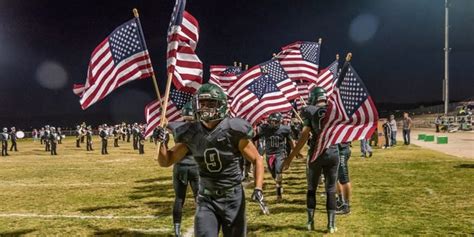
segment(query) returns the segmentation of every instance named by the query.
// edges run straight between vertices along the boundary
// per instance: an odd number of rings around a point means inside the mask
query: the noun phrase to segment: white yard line
[[[130,231],[146,233],[164,232],[168,232],[171,230],[168,228],[161,228],[145,229],[129,228],[127,229]]]
[[[73,187],[94,186],[112,186],[125,185],[129,183],[124,182],[112,182],[108,183],[104,182],[92,183],[22,183],[14,182],[2,181],[4,182],[0,182],[0,186],[8,186],[29,187],[59,187],[57,186],[66,187]]]
[[[132,185],[136,183],[120,182],[106,182],[84,183],[22,183],[11,181],[0,181],[0,187],[33,187],[80,187],[101,186],[113,186],[128,185]],[[170,184],[173,182],[170,180],[166,181],[159,181],[151,182],[154,184]]]
[[[52,219],[64,218],[81,219],[157,219],[160,217],[158,216],[151,215],[139,216],[123,216],[105,215],[99,216],[101,215],[73,215],[51,214],[45,214],[25,213],[0,213],[0,218],[29,218]]]

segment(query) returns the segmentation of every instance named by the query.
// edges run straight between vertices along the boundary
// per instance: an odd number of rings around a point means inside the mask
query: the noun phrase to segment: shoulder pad
[[[167,128],[168,129],[172,131],[173,133],[178,127],[185,126],[183,125],[187,122],[182,122],[183,121],[179,122],[172,122],[168,123]],[[158,126],[157,128],[154,129],[157,130]]]
[[[237,135],[239,139],[246,138],[246,139],[250,139],[254,137],[254,132],[252,127],[250,123],[247,121],[243,119],[239,118],[228,118],[227,121],[232,134]]]
[[[305,107],[303,111],[302,110],[302,115],[304,119],[310,119],[316,112],[318,108],[315,106],[310,105],[310,106]]]
[[[290,127],[286,125],[282,125],[280,128],[283,133],[285,133],[290,134],[291,132],[291,128]]]
[[[189,137],[189,135],[192,135],[192,131],[193,123],[189,122],[173,122],[175,123],[170,123],[168,126],[168,128],[172,131],[174,139],[176,143],[185,143]]]
[[[327,109],[327,107],[312,106],[308,106],[303,112],[304,119],[309,119],[313,117],[315,115],[321,116],[321,112],[324,111],[324,114]]]
[[[260,125],[259,126],[259,131],[257,132],[261,132],[268,129],[269,127],[269,125],[267,124],[262,124]]]

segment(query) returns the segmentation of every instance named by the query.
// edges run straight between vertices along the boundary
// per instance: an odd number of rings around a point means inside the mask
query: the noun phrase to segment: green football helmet
[[[323,101],[326,102],[327,100],[326,92],[324,88],[320,87],[316,87],[312,89],[309,94],[309,101],[308,101],[310,105],[315,105],[319,102]]]
[[[277,112],[269,115],[268,119],[267,119],[270,126],[273,127],[279,127],[281,123],[283,120],[283,115],[281,113]]]
[[[195,115],[197,120],[207,122],[216,120],[220,120],[224,119],[227,115],[228,110],[227,103],[227,97],[223,90],[219,86],[212,84],[205,83],[198,90],[195,96],[194,105],[193,103]]]
[[[181,114],[184,120],[189,121],[190,121],[194,120],[194,116],[193,105],[191,101],[190,101],[183,105],[183,106],[181,110]]]

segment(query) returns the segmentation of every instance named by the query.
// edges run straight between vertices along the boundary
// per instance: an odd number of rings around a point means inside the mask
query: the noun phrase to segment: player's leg
[[[307,200],[306,198],[307,204],[307,226],[308,230],[314,230],[314,216],[316,205],[316,192],[319,182],[321,176],[322,170],[321,166],[318,164],[318,160],[314,161],[316,162],[312,162],[307,165],[306,174],[307,172]]]
[[[326,198],[327,198],[326,205],[327,212],[328,216],[328,223],[327,227],[329,233],[334,233],[337,229],[335,223],[336,199],[336,185],[338,172],[339,162],[339,153],[337,147],[336,149],[328,148],[325,153],[320,159],[324,166],[323,170],[325,178]]]
[[[176,237],[177,236],[181,236],[181,229],[182,209],[185,201],[187,186],[187,167],[179,165],[175,165],[173,171],[173,185],[175,193],[175,199],[173,209],[173,224]]]
[[[271,174],[273,179],[275,180],[276,186],[276,197],[277,201],[281,201],[281,177],[282,163],[281,159],[282,159],[280,154],[268,154],[266,155],[267,167]]]
[[[246,236],[247,228],[245,209],[245,200],[244,191],[242,187],[236,188],[236,189],[234,194],[229,197],[233,200],[230,200],[231,203],[230,206],[233,206],[235,210],[230,210],[230,217],[231,216],[235,216],[233,220],[226,220],[226,222],[233,222],[229,225],[223,223],[222,228],[223,236],[226,237],[242,236]],[[231,213],[235,211],[236,213]]]
[[[338,170],[338,174],[337,191],[339,195],[340,206],[336,204],[337,212],[337,214],[346,214],[350,213],[350,203],[351,189],[351,185],[349,177],[349,170],[348,163],[349,155],[345,152],[341,151],[340,156],[340,161]]]
[[[278,154],[275,160],[275,175],[276,189],[277,201],[282,200],[282,194],[283,190],[282,186],[283,172],[283,163],[286,156],[286,154],[282,153]]]
[[[194,236],[197,237],[218,236],[220,224],[220,222],[217,215],[216,216],[216,211],[213,206],[211,198],[202,195],[198,195],[198,206],[196,210],[194,222]]]

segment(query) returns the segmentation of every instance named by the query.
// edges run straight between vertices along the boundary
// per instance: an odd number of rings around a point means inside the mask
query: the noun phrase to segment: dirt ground
[[[434,150],[447,154],[459,157],[469,158],[474,159],[474,131],[467,132],[463,131],[454,133],[436,133],[434,129],[426,129],[418,128],[411,131],[411,143],[418,145],[422,147]],[[420,133],[436,136],[434,142],[428,142],[417,140]],[[448,136],[448,144],[436,144],[436,138],[436,137],[440,136]],[[403,141],[402,132],[401,130],[397,132],[397,141]],[[399,144],[403,146],[403,143]]]

